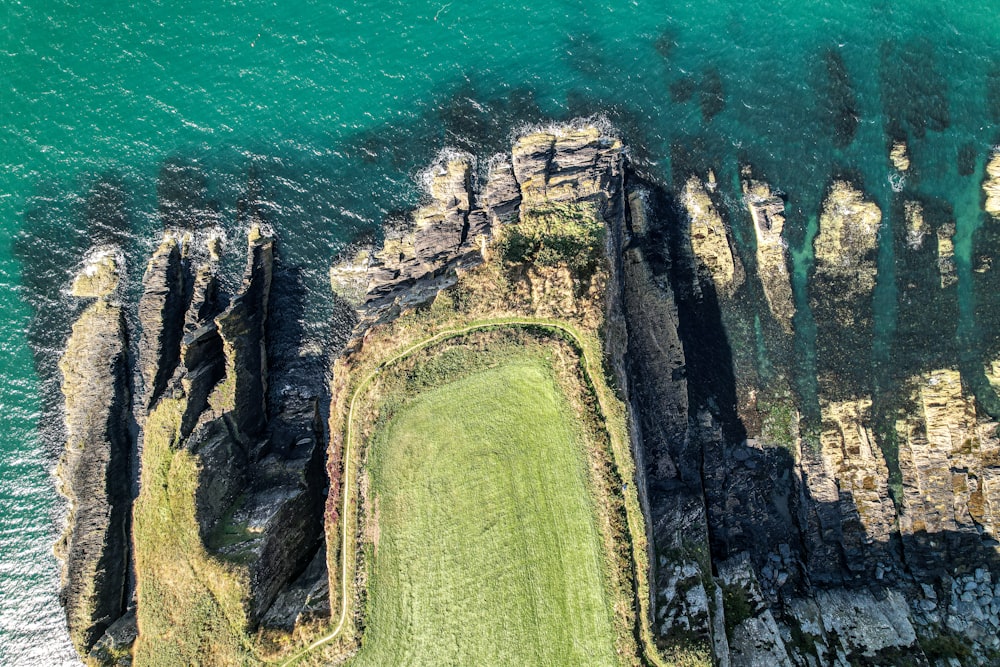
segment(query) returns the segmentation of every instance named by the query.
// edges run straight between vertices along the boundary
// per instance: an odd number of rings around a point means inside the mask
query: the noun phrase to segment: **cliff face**
[[[908,380],[912,395],[889,412],[884,397],[873,399],[873,372],[856,355],[874,348],[872,298],[878,276],[876,258],[882,213],[855,184],[839,180],[830,187],[820,212],[807,303],[817,325],[816,349],[819,393],[815,410],[793,389],[782,341],[762,341],[758,322],[753,354],[735,347],[746,344],[748,307],[733,295],[751,298],[757,289],[779,332],[796,334],[783,200],[745,167],[740,184],[755,238],[755,276],[748,273],[730,225],[739,213],[715,194],[715,178],[683,177],[675,191],[631,175],[625,162],[608,169],[601,141],[532,136],[515,143],[512,155],[494,158],[484,188],[470,187],[465,165],[443,164],[437,172],[451,190],[431,189],[433,203],[419,210],[416,220],[435,209],[440,233],[419,224],[389,239],[371,268],[342,263],[332,275],[350,276],[362,299],[361,321],[380,306],[373,294],[396,291],[396,303],[427,301],[457,272],[482,260],[474,251],[463,250],[459,219],[490,221],[482,234],[504,234],[508,224],[554,204],[598,196],[608,224],[607,352],[629,410],[638,484],[648,518],[654,631],[666,660],[710,653],[717,665],[930,664],[953,649],[956,636],[971,644],[965,658],[983,664],[998,646],[993,583],[998,572],[993,512],[996,463],[994,425],[983,418],[953,370],[931,372]],[[935,203],[911,199],[900,204],[899,236],[906,290],[923,290],[935,301],[954,287],[953,228]],[[523,296],[562,316],[576,316],[558,277],[535,265],[526,284],[540,285]],[[399,256],[416,265],[427,256],[421,277],[385,271]],[[448,240],[446,252],[415,249],[418,236]],[[606,175],[625,169],[625,188],[616,188]],[[901,325],[900,347],[919,336]],[[907,169],[905,148],[893,155],[899,169]],[[887,455],[887,437],[899,445]]]
[[[194,506],[198,538],[207,558],[230,563],[247,583],[242,604],[249,630],[263,623],[290,630],[303,608],[285,600],[276,612],[269,614],[275,602],[306,569],[319,550],[324,486],[321,457],[324,435],[320,410],[323,397],[323,375],[305,377],[296,366],[301,351],[294,346],[294,335],[279,328],[295,325],[276,321],[286,315],[274,301],[274,289],[295,289],[276,274],[274,239],[257,227],[251,228],[247,264],[240,289],[227,305],[219,296],[217,280],[218,249],[210,237],[207,247],[199,247],[192,239],[167,236],[147,268],[143,301],[179,305],[180,309],[148,309],[163,316],[144,318],[145,332],[139,358],[144,377],[170,376],[160,394],[175,403],[161,407],[157,402],[157,383],[147,387],[151,412],[169,407],[179,412],[178,429],[169,449],[189,453],[198,469],[195,488],[167,489],[167,496],[185,492]],[[148,599],[140,583],[139,616],[141,631],[157,622],[149,615],[167,612]],[[157,558],[144,557],[137,572],[139,579],[158,580],[167,576]],[[153,530],[144,515],[137,515],[137,531]],[[157,637],[140,635],[140,642],[155,643]],[[152,545],[137,543],[138,551],[152,549]],[[144,464],[143,483],[149,481]],[[325,577],[313,574],[315,582]]]
[[[621,141],[589,125],[576,125],[530,133],[481,168],[469,154],[444,154],[426,174],[427,200],[408,218],[389,227],[381,246],[365,248],[331,268],[332,289],[356,311],[356,337],[414,307],[431,302],[465,272],[502,252],[504,300],[518,312],[564,318],[603,333],[608,366],[628,411],[639,496],[647,517],[653,631],[666,660],[712,655],[715,665],[941,665],[948,655],[972,664],[991,664],[1000,650],[1000,515],[1000,439],[987,402],[1000,384],[999,339],[983,333],[984,364],[961,364],[951,339],[957,312],[953,213],[939,201],[903,190],[884,212],[854,182],[836,180],[819,208],[813,271],[797,304],[792,291],[784,202],[775,188],[741,169],[737,196],[723,197],[715,177],[682,174],[671,187],[632,173]],[[134,514],[140,662],[252,662],[238,641],[258,628],[288,629],[329,609],[322,524],[340,509],[335,468],[324,517],[326,418],[330,400],[325,373],[337,349],[318,354],[300,340],[293,275],[280,267],[274,239],[259,226],[251,234],[242,285],[231,297],[220,292],[218,241],[168,233],[148,264],[140,302],[136,412],[143,452],[142,492]],[[61,472],[74,509],[66,539],[66,603],[75,642],[86,650],[124,607],[128,493],[119,482],[129,464],[127,331],[114,296],[116,265],[107,255],[82,274],[73,292],[94,301],[77,322],[63,361],[69,441]],[[873,364],[875,291],[880,228],[896,254],[898,327],[887,336],[892,368]],[[994,229],[984,224],[973,265],[980,324],[996,322],[987,306],[998,282],[989,262],[1000,245]],[[485,318],[500,308],[470,287],[454,297]],[[994,155],[983,187],[989,212],[997,180]],[[910,168],[905,149],[893,148],[892,161],[899,171]],[[578,252],[601,240],[608,257]],[[796,329],[800,320],[815,321],[815,336]],[[194,609],[212,621],[193,624]]]
[[[71,295],[91,301],[74,325],[60,364],[65,405],[66,448],[59,466],[60,491],[70,500],[69,526],[55,550],[63,562],[61,602],[65,606],[71,639],[80,653],[86,655],[109,626],[123,614],[127,598],[126,590],[129,555],[128,530],[131,494],[130,483],[131,439],[129,431],[130,379],[127,356],[128,341],[122,308],[117,302],[120,261],[112,250],[93,256],[72,284]]]

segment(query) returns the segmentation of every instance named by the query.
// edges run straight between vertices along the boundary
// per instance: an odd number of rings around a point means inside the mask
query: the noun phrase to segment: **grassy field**
[[[617,665],[616,637],[594,497],[589,490],[586,431],[573,412],[548,361],[538,352],[504,359],[499,365],[463,374],[457,380],[417,393],[413,400],[401,405],[373,436],[368,455],[369,489],[369,577],[363,644],[351,667],[394,665]]]

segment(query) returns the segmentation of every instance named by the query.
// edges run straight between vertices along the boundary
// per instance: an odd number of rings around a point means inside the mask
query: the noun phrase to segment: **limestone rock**
[[[997,424],[978,421],[974,399],[964,394],[958,370],[940,369],[914,378],[911,384],[914,409],[895,424],[899,442],[899,460],[903,482],[903,496],[899,524],[911,567],[918,569],[946,563],[952,568],[963,565],[978,566],[991,554],[995,558],[998,553],[995,539],[988,545],[988,538],[997,534],[999,516],[994,509],[1000,507],[1000,488],[997,484],[996,463],[1000,458],[1000,445],[995,434]]]
[[[754,224],[757,244],[756,252],[758,271],[770,310],[785,331],[791,333],[795,308],[788,269],[787,246],[782,234],[785,222],[784,211],[784,201],[772,191],[768,184],[751,178],[748,170],[744,170],[742,185],[744,199]]]
[[[708,192],[704,183],[697,176],[690,176],[681,193],[681,201],[687,212],[690,222],[690,237],[692,250],[698,263],[699,274],[713,282],[718,293],[725,296],[731,296],[743,281],[744,276],[742,266],[733,251],[729,232]]]
[[[995,218],[1000,217],[1000,150],[995,149],[992,154],[986,166],[986,175],[983,184],[983,188],[986,198],[984,209]]]
[[[918,201],[906,201],[904,204],[904,217],[906,224],[906,244],[908,249],[913,250],[918,250],[922,247],[924,238],[930,231],[929,227],[924,218],[922,204]]]
[[[830,479],[836,480],[837,498],[841,511],[843,547],[849,569],[865,572],[874,577],[873,560],[888,560],[888,545],[895,530],[896,514],[888,489],[888,470],[881,451],[870,429],[872,421],[870,398],[862,399],[821,403],[823,428],[820,439],[823,460]]]
[[[87,308],[76,321],[60,363],[65,410],[66,445],[59,467],[60,490],[71,502],[67,528],[55,551],[62,561],[62,588],[60,599],[65,609],[71,638],[78,651],[85,656],[109,626],[123,614],[129,547],[127,531],[130,511],[131,438],[129,433],[130,373],[127,360],[127,333],[122,308],[110,299],[119,269],[113,253],[101,257],[95,270],[76,280],[77,294],[101,297]]]
[[[940,276],[940,284],[942,289],[949,287],[957,283],[957,277],[954,250],[953,238],[955,234],[955,226],[953,223],[945,224],[938,228],[937,233],[937,250],[938,256],[937,263]]]
[[[907,171],[910,166],[910,160],[906,143],[902,141],[897,141],[893,143],[890,152],[890,161],[896,170],[902,172]]]

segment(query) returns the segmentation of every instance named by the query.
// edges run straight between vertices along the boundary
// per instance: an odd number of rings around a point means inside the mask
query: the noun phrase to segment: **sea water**
[[[894,0],[819,2],[796,0],[587,2],[556,0],[477,2],[373,1],[95,3],[76,0],[3,0],[0,14],[0,347],[0,664],[74,664],[57,595],[59,571],[51,550],[66,512],[51,476],[61,448],[57,360],[78,305],[66,295],[68,280],[92,244],[115,242],[127,251],[130,290],[134,295],[145,256],[163,225],[157,202],[164,193],[227,227],[234,265],[243,261],[236,203],[255,182],[287,264],[299,268],[311,291],[307,319],[318,342],[327,334],[326,270],[337,252],[419,201],[419,172],[445,147],[486,156],[507,146],[511,132],[534,123],[600,113],[618,128],[643,174],[670,185],[689,171],[715,170],[724,196],[738,200],[738,168],[745,163],[787,195],[788,231],[800,317],[798,343],[804,359],[798,388],[809,394],[811,338],[805,288],[820,202],[833,176],[848,173],[885,212],[892,204],[887,133],[905,132],[922,191],[954,206],[961,320],[956,335],[976,330],[970,285],[972,234],[982,222],[979,191],[984,163],[1000,131],[1000,9],[988,3]],[[889,363],[889,342],[897,324],[893,248],[882,234],[873,363]],[[733,221],[737,240],[753,241],[746,219]],[[958,168],[960,154],[975,156],[972,174]]]

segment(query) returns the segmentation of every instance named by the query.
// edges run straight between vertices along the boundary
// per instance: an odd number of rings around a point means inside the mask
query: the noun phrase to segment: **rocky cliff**
[[[62,374],[62,392],[65,398],[66,447],[58,469],[61,491],[71,501],[67,528],[56,550],[63,563],[61,602],[65,607],[71,638],[78,651],[85,656],[113,622],[122,615],[128,600],[128,590],[131,436],[129,430],[130,398],[130,376],[128,360],[128,338],[118,290],[122,262],[117,249],[104,249],[93,253],[72,284],[71,295],[89,303],[75,323],[59,366]]]
[[[586,123],[534,131],[484,163],[465,153],[443,153],[424,175],[425,201],[412,215],[391,221],[380,244],[357,249],[330,270],[332,288],[356,314],[355,344],[374,326],[433,300],[476,266],[499,264],[504,303],[486,302],[472,285],[447,295],[476,315],[526,313],[564,318],[603,334],[608,369],[628,410],[637,486],[647,521],[651,614],[649,620],[664,658],[730,666],[911,665],[996,664],[1000,651],[999,451],[995,407],[1000,341],[985,325],[977,349],[960,356],[952,339],[957,316],[954,214],[948,206],[895,180],[899,188],[881,209],[857,181],[838,177],[816,209],[817,235],[796,249],[799,269],[793,294],[789,226],[809,227],[749,165],[718,180],[704,167],[664,182],[635,173],[619,138]],[[139,302],[135,413],[142,447],[142,489],[134,515],[140,662],[254,662],[242,639],[260,628],[289,629],[329,609],[322,521],[338,519],[337,469],[326,463],[333,482],[324,513],[326,424],[330,400],[325,371],[341,350],[315,351],[298,332],[294,273],[282,267],[275,239],[255,216],[240,288],[223,294],[217,234],[167,233],[148,265]],[[111,512],[109,460],[106,454],[74,458],[73,451],[128,451],[130,438],[110,416],[129,406],[128,332],[114,296],[114,264],[105,258],[83,273],[75,290],[93,302],[80,318],[63,360],[70,444],[63,467],[68,496],[78,498],[67,537],[67,608],[86,648],[124,607],[124,580],[90,586],[116,569],[88,565],[98,543],[112,558],[127,524]],[[998,283],[991,264],[1000,236],[987,224],[976,236],[973,277],[980,323],[996,322],[989,301]],[[892,244],[899,321],[889,333],[874,331],[879,244]],[[891,148],[897,175],[912,168],[904,145]],[[984,183],[986,211],[996,192],[993,156]],[[606,247],[606,257],[582,251]]]
[[[747,336],[747,304],[732,298],[746,281],[760,286],[740,293],[768,310],[784,333],[796,334],[783,200],[746,168],[741,171],[742,202],[753,226],[756,275],[748,275],[731,227],[739,212],[717,196],[715,177],[684,176],[675,189],[637,177],[620,155],[603,150],[610,140],[567,142],[534,135],[515,143],[511,156],[494,157],[483,189],[465,175],[471,160],[438,164],[430,204],[419,210],[407,233],[395,232],[368,267],[347,263],[334,267],[334,288],[361,295],[361,321],[384,309],[376,294],[394,293],[394,304],[426,302],[459,272],[483,259],[459,229],[474,228],[466,220],[488,220],[476,231],[488,237],[553,201],[577,201],[599,192],[604,210],[622,209],[623,215],[606,216],[611,267],[608,285],[607,353],[630,411],[630,429],[649,530],[654,631],[666,661],[711,655],[715,665],[935,664],[948,655],[987,665],[998,648],[994,584],[998,573],[994,526],[995,426],[981,414],[954,370],[934,371],[908,379],[893,412],[871,394],[875,378],[855,355],[874,346],[872,299],[878,277],[876,256],[883,213],[854,182],[832,182],[820,211],[807,304],[817,324],[816,350],[819,394],[813,409],[788,380],[795,369],[781,351]],[[911,199],[900,202],[900,239],[917,290],[954,289],[953,227],[935,204]],[[553,313],[572,313],[572,305],[551,298],[564,293],[536,265],[532,279],[549,286],[542,299]],[[892,159],[900,171],[909,168],[905,147],[895,147]],[[617,189],[605,174],[625,171],[625,188]],[[394,268],[400,260],[421,268],[421,276]],[[434,210],[439,232],[419,222]],[[910,328],[901,327],[899,346],[910,344]],[[416,250],[416,236],[440,241]],[[576,170],[566,185],[565,166]]]

